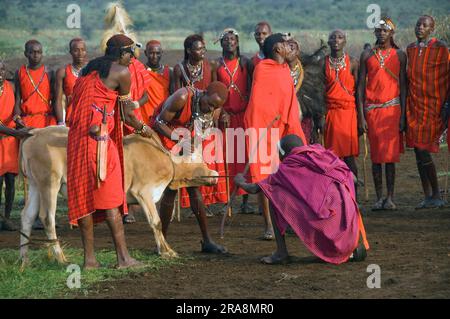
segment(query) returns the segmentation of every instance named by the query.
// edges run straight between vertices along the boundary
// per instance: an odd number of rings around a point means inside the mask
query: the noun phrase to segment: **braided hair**
[[[184,41],[184,61],[187,61],[189,56],[187,50],[192,48],[193,44],[198,41],[202,42],[204,45],[204,39],[201,35],[197,34],[195,34],[188,36]]]
[[[113,61],[118,61],[123,54],[128,52],[134,55],[134,52],[129,43],[133,44],[133,41],[129,38],[121,34],[112,37],[108,40],[107,45],[106,51],[104,56],[96,58],[92,60],[82,69],[81,76],[86,76],[94,71],[98,71],[100,78],[107,78],[109,74],[111,66]]]

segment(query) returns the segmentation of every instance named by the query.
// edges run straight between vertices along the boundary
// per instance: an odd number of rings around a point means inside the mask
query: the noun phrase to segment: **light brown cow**
[[[212,185],[217,183],[218,172],[209,169],[200,161],[195,161],[196,155],[181,157],[173,156],[165,150],[156,134],[150,140],[137,135],[130,135],[124,138],[125,188],[127,192],[127,204],[140,204],[150,225],[153,230],[159,254],[164,257],[177,257],[176,252],[171,249],[162,234],[161,223],[155,204],[159,201],[166,187],[173,189],[190,186]],[[57,238],[55,227],[55,217],[57,205],[57,196],[60,190],[66,196],[67,164],[67,148],[68,128],[59,126],[52,126],[42,129],[35,129],[30,132],[34,135],[22,142],[20,153],[20,166],[22,174],[27,178],[29,186],[29,193],[21,216],[22,222],[20,255],[24,266],[28,263],[28,244],[33,222],[38,214],[45,228],[46,235],[51,242],[50,252],[58,262],[63,263],[67,261]]]

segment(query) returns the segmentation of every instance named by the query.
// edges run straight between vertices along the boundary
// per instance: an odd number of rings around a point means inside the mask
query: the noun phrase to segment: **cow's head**
[[[169,189],[178,189],[184,187],[188,187],[209,186],[217,184],[219,175],[217,171],[209,169],[207,165],[203,161],[200,154],[197,151],[191,154],[183,156],[172,156],[175,169],[174,177],[172,181],[169,185]]]

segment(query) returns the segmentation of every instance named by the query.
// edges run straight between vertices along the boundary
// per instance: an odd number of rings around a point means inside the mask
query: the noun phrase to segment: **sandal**
[[[210,242],[206,243],[202,241],[201,242],[201,252],[204,253],[223,254],[227,254],[228,252],[225,247],[222,246],[214,243],[215,242]]]
[[[270,256],[262,257],[260,260],[261,263],[267,265],[284,265],[288,264],[292,262],[290,256],[288,256],[284,258],[275,258],[274,255],[272,255]]]
[[[384,207],[385,199],[381,199],[383,198],[380,199],[376,202],[372,208],[372,211],[379,211],[384,209]]]
[[[353,252],[349,259],[350,261],[359,262],[363,261],[366,259],[367,255],[367,251],[364,245],[360,244]]]
[[[262,239],[265,240],[270,241],[274,239],[274,235],[273,231],[267,231],[263,234]]]
[[[396,211],[397,209],[396,205],[395,205],[391,200],[389,204],[387,200],[388,199],[386,199],[383,204],[383,209],[385,210],[392,211]]]

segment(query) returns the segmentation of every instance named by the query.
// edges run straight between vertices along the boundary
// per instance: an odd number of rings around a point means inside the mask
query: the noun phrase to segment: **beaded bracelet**
[[[118,98],[120,102],[127,101],[125,100],[129,100],[131,99],[131,95],[130,93],[126,95],[119,95]]]
[[[148,127],[145,123],[141,122],[142,126],[142,128],[140,129],[135,129],[135,133],[138,134],[142,134],[146,129],[146,127]]]

